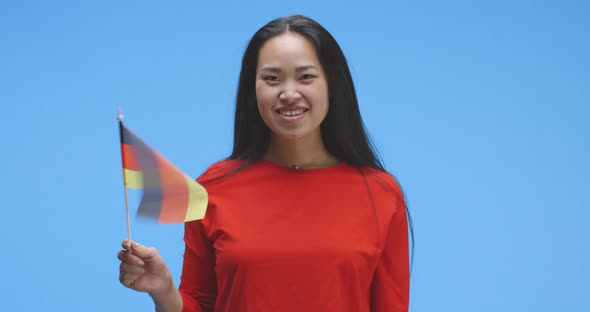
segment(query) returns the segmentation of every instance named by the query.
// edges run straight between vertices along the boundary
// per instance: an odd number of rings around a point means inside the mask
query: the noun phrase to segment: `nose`
[[[279,95],[279,99],[282,103],[287,104],[294,104],[301,99],[301,95],[295,88],[286,86]]]

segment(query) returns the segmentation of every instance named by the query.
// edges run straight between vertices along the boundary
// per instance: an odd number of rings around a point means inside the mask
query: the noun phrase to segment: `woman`
[[[166,265],[156,250],[128,241],[123,242],[124,250],[119,253],[121,274],[119,279],[126,287],[150,293],[158,311],[374,311],[407,311],[409,296],[408,221],[402,192],[392,176],[385,171],[376,156],[364,129],[351,76],[344,56],[336,41],[321,25],[306,17],[295,15],[274,20],[260,29],[250,41],[243,58],[237,97],[233,151],[228,159],[214,164],[198,180],[209,192],[209,203],[206,218],[185,224],[185,253],[180,287],[176,289]]]

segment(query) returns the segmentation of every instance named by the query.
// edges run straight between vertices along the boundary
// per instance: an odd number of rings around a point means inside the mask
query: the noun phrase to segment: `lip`
[[[286,108],[279,108],[274,110],[274,112],[279,118],[280,119],[287,122],[293,122],[298,120],[304,117],[304,116],[308,111],[310,109],[303,107],[290,107],[287,109],[291,111],[295,110],[302,109],[303,113],[293,116],[287,116],[279,113],[280,109],[281,110]]]

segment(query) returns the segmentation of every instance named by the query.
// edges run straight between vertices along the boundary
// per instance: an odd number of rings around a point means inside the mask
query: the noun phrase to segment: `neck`
[[[320,135],[313,138],[308,138],[287,140],[271,136],[270,144],[264,157],[265,160],[281,165],[301,169],[319,168],[332,166],[338,164],[339,160],[327,151],[324,145]]]

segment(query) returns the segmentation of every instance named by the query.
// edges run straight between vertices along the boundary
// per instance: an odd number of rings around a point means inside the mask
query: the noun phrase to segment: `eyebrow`
[[[311,69],[318,69],[316,66],[312,65],[306,65],[304,66],[296,67],[295,72],[300,72],[305,71]],[[281,68],[277,67],[267,66],[269,67],[264,67],[263,66],[262,71],[266,71],[276,73],[280,73],[282,72]]]

